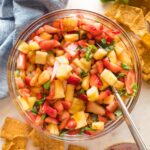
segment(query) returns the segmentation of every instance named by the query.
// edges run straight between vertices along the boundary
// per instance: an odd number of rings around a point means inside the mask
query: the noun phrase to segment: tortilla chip
[[[150,49],[150,34],[148,33],[144,34],[144,35],[141,39],[144,45],[149,49]]]
[[[37,146],[41,148],[41,150],[64,150],[64,142],[48,138],[49,137],[44,136],[36,131],[36,130],[33,129],[29,136],[31,139],[35,147],[36,146]]]
[[[27,137],[31,130],[31,127],[30,126],[15,119],[7,117],[5,120],[4,124],[1,130],[1,136],[2,138],[6,138],[8,140],[13,140],[14,138],[15,137],[20,136]]]
[[[146,14],[145,18],[148,23],[150,23],[150,11]]]
[[[75,145],[70,144],[68,147],[68,150],[89,150],[87,148]]]
[[[4,144],[2,146],[2,150],[10,150],[11,148],[14,144],[13,142],[6,140]]]
[[[146,32],[147,34],[147,27],[145,22],[143,13],[141,8],[134,7],[126,5],[124,5],[122,4],[119,8],[116,14],[115,19],[120,23],[123,25],[127,26],[128,28],[136,34],[140,36],[143,36]]]

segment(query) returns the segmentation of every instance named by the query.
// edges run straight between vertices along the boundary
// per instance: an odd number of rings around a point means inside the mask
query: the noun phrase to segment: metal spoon
[[[130,115],[124,103],[117,90],[113,87],[112,87],[114,94],[117,100],[119,105],[122,110],[123,116],[126,122],[133,137],[139,149],[140,150],[147,150],[146,146],[143,141],[141,136],[137,128]]]

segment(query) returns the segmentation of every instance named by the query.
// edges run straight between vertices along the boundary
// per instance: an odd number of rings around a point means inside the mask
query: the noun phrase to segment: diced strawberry
[[[25,84],[22,78],[20,77],[16,77],[15,80],[15,82],[18,88],[21,89],[19,88],[24,88],[25,86]]]
[[[30,95],[31,92],[30,89],[27,88],[23,88],[18,90],[19,94],[23,97],[30,97],[31,93]]]
[[[57,100],[53,107],[57,110],[58,114],[60,114],[63,110],[64,109],[61,101],[58,100],[58,102]]]
[[[77,43],[78,45],[82,47],[86,47],[87,46],[87,42],[84,40],[79,40]]]
[[[48,100],[53,100],[55,93],[55,86],[54,82],[52,82],[50,88],[49,95],[45,98]]]
[[[95,86],[99,88],[102,86],[102,82],[99,77],[95,74],[92,74],[90,77],[90,86],[92,86],[90,87]]]
[[[57,111],[51,107],[47,105],[46,104],[45,110],[46,114],[53,118],[56,118],[57,114]]]
[[[98,115],[98,119],[101,123],[102,122],[106,123],[107,122],[107,118],[100,115]]]
[[[112,33],[116,35],[117,35],[121,33],[121,31],[117,30],[112,31]]]
[[[114,115],[115,114],[108,111],[106,111],[106,114],[113,122],[116,118],[116,116]]]
[[[75,135],[80,133],[80,129],[74,129],[76,130],[71,130],[66,133],[70,135]]]
[[[61,121],[66,120],[64,119],[69,119],[70,117],[70,115],[68,111],[63,111],[62,114],[59,115],[58,120]]]
[[[31,112],[28,112],[28,114],[32,121],[35,121],[36,119],[36,115]]]
[[[36,31],[36,35],[38,35],[42,33],[43,31],[44,33],[44,29],[45,28],[41,27]]]
[[[97,69],[99,74],[101,74],[104,69],[104,66],[102,61],[97,61],[96,63]]]
[[[44,120],[47,124],[48,123],[58,124],[58,122],[55,118],[48,117]]]
[[[26,67],[26,54],[25,54],[21,52],[20,52],[18,57],[17,60],[17,69],[23,69],[23,71]]]
[[[129,71],[125,79],[125,84],[127,92],[127,93],[132,94],[133,92],[133,85],[135,82],[135,73],[133,71]]]
[[[36,33],[34,31],[29,37],[28,39],[29,41],[33,39],[36,35]]]
[[[72,60],[72,56],[67,52],[63,55],[70,61]]]
[[[52,49],[60,46],[60,43],[56,40],[53,39],[49,40],[44,40],[39,43],[40,46],[42,50],[52,50]]]
[[[73,58],[77,53],[77,49],[78,45],[74,43],[69,44],[66,48],[65,46],[66,53],[67,51]]]
[[[26,76],[25,79],[25,81],[26,85],[30,85],[31,77],[30,76]]]
[[[111,92],[108,88],[107,90],[100,92],[99,98],[97,102],[101,104],[102,100],[107,97],[111,94]]]
[[[67,81],[69,84],[72,84],[77,86],[80,82],[80,78],[79,78],[75,75],[71,74],[73,75],[70,75]]]
[[[67,101],[62,101],[63,108],[66,110],[70,109],[71,105],[71,102],[66,100]]]
[[[66,125],[66,129],[75,129],[77,125],[77,122],[74,120],[76,119],[70,118],[67,123]]]
[[[97,133],[97,131],[89,130],[85,130],[84,133],[88,135],[93,135]]]
[[[88,102],[87,105],[86,111],[91,113],[98,114],[102,116],[105,115],[105,109],[101,106],[93,102]]]
[[[88,101],[88,98],[86,94],[79,94],[78,97],[86,102]]]
[[[36,96],[38,100],[42,99],[43,96],[42,93],[38,93]]]
[[[62,121],[59,126],[59,130],[63,130],[66,126],[67,123],[69,119],[66,119]]]
[[[37,115],[35,121],[35,125],[40,126],[43,124],[43,121],[40,115]]]
[[[113,101],[113,102],[109,104],[106,108],[109,112],[113,113],[117,108],[118,107],[118,103],[115,101]]]
[[[49,25],[44,25],[43,27],[45,31],[45,32],[50,33],[50,34],[59,32],[60,31],[56,28]]]
[[[108,69],[114,73],[117,73],[121,71],[123,69],[121,67],[111,62],[110,62],[108,58],[104,58],[103,61],[104,66]]]

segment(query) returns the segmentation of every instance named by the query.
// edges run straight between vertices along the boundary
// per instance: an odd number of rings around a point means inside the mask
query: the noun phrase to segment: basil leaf
[[[88,72],[85,72],[83,69],[80,73],[80,75],[82,78],[87,76],[88,74]]]
[[[135,96],[137,94],[138,90],[138,86],[136,82],[135,82],[132,87],[134,94]]]
[[[50,81],[47,81],[43,86],[44,89],[47,90],[50,88]]]
[[[46,114],[42,114],[41,118],[43,119],[41,120],[45,120],[46,116]]]
[[[121,65],[124,70],[131,70],[131,69],[127,64],[123,63]]]
[[[119,109],[118,109],[113,113],[118,117],[122,116],[122,111]]]

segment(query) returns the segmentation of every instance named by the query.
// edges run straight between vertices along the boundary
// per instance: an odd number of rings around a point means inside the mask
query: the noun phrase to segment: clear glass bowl
[[[126,32],[117,24],[106,17],[101,15],[100,14],[85,10],[73,9],[70,9],[66,10],[61,10],[49,13],[36,20],[27,27],[20,35],[16,41],[15,45],[14,46],[11,51],[8,62],[8,69],[7,67],[8,72],[7,74],[9,91],[11,99],[13,100],[16,105],[19,112],[30,125],[40,131],[40,132],[45,134],[51,138],[53,138],[66,141],[74,141],[87,140],[99,137],[104,135],[110,132],[114,129],[118,127],[123,121],[123,118],[121,117],[114,121],[111,121],[105,125],[105,129],[101,132],[96,133],[98,134],[92,135],[67,135],[62,137],[60,136],[51,135],[51,134],[47,132],[42,130],[40,127],[36,127],[28,115],[25,111],[24,112],[20,103],[17,99],[17,92],[15,86],[14,78],[15,64],[18,54],[17,47],[20,41],[25,40],[23,41],[27,40],[30,35],[36,30],[40,27],[57,19],[67,17],[72,17],[78,15],[83,15],[85,18],[93,20],[99,22],[105,26],[114,30],[118,30],[122,33],[118,36],[126,48],[126,50],[130,53],[132,57],[132,61],[134,65],[134,69],[136,74],[136,81],[138,85],[139,89],[138,94],[134,97],[132,97],[127,100],[126,105],[129,111],[132,111],[138,99],[139,93],[140,93],[141,83],[141,71],[140,64],[136,50],[132,42]]]

